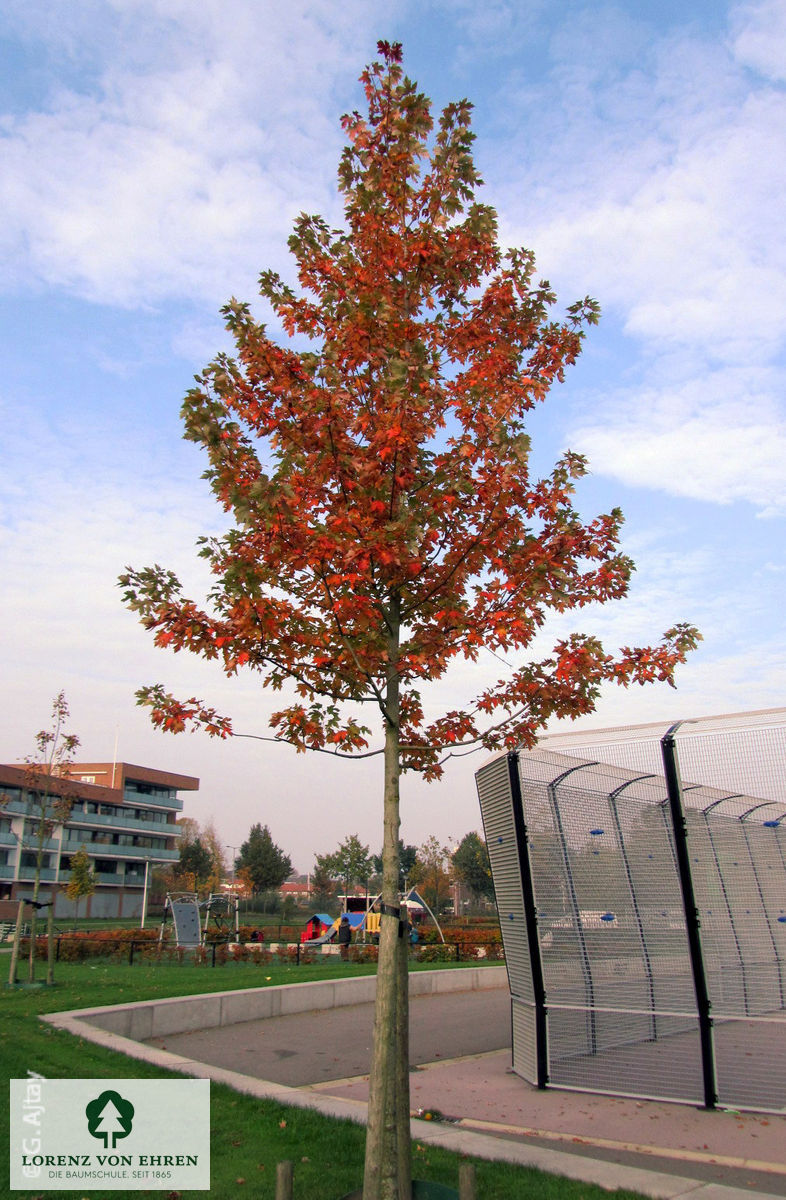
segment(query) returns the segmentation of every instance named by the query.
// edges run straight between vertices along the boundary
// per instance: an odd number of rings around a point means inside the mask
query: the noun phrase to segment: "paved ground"
[[[507,988],[487,992],[466,992],[413,998],[411,1008],[412,1111],[442,1113],[456,1130],[477,1131],[503,1139],[673,1175],[786,1197],[786,1116],[713,1112],[687,1106],[554,1090],[540,1092],[510,1072],[510,1003]],[[238,1024],[157,1039],[148,1044],[193,1060],[330,1097],[362,1102],[366,1100],[373,1006],[366,1004]]]
[[[258,1020],[151,1040],[148,1044],[209,1063],[295,1088],[364,1075],[369,1071],[373,1022],[373,1004],[369,1003]],[[455,1000],[451,995],[412,997],[410,1004],[410,1061],[414,1066],[497,1050],[510,1045],[510,998],[507,989],[460,992]]]

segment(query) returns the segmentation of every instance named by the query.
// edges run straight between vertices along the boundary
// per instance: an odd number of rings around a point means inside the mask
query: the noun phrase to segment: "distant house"
[[[279,891],[281,898],[291,897],[296,900],[306,900],[310,898],[311,892],[311,888],[308,880],[290,880],[283,883]]]
[[[154,865],[170,864],[179,858],[177,817],[184,807],[179,791],[197,791],[199,779],[126,763],[72,763],[67,782],[48,780],[50,795],[75,795],[70,816],[45,844],[40,893],[41,902],[49,900],[55,891],[55,917],[74,915],[74,903],[63,894],[70,875],[71,856],[83,847],[87,851],[99,885],[87,902],[87,916],[133,918],[141,915],[146,872]],[[0,808],[0,901],[13,901],[32,896],[37,840],[37,810],[26,767],[0,765],[0,796],[8,799]],[[85,915],[85,901],[81,901],[81,915]]]

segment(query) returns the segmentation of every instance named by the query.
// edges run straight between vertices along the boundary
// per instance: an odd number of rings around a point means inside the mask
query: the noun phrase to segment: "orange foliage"
[[[527,417],[575,361],[599,308],[586,297],[555,318],[553,292],[537,275],[530,251],[499,249],[495,212],[474,196],[480,181],[471,156],[470,104],[448,104],[435,130],[428,101],[402,73],[399,49],[390,45],[362,77],[369,111],[342,118],[348,142],[338,168],[345,215],[344,229],[332,229],[321,217],[300,215],[290,241],[301,291],[294,291],[270,270],[261,275],[261,293],[290,339],[282,346],[272,340],[246,304],[233,299],[222,312],[235,343],[234,357],[221,355],[203,371],[182,405],[187,437],[205,447],[213,493],[235,523],[225,536],[202,539],[201,550],[216,580],[207,609],[182,595],[178,578],[160,566],[123,575],[124,598],[161,645],[217,660],[229,676],[243,666],[275,690],[292,681],[297,695],[272,717],[273,736],[298,748],[344,755],[371,753],[373,727],[397,726],[402,767],[437,778],[447,752],[531,744],[547,719],[591,712],[603,682],[669,681],[699,635],[679,624],[657,646],[607,652],[596,638],[575,634],[559,642],[542,661],[529,661],[526,653],[549,611],[561,612],[624,597],[633,565],[619,550],[620,511],[583,520],[572,504],[575,484],[586,471],[583,458],[568,451],[542,479],[530,469]],[[475,659],[482,647],[516,657],[517,665],[483,688],[472,705],[428,719],[419,698],[423,686],[442,677],[456,658]],[[138,693],[157,725],[175,732],[197,725],[222,738],[232,732],[231,722],[195,698],[180,702],[157,684]],[[362,705],[376,709],[377,721],[359,723]]]

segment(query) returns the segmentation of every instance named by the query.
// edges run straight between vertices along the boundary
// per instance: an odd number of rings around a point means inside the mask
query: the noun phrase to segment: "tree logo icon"
[[[134,1106],[113,1090],[107,1090],[87,1104],[85,1111],[88,1123],[88,1131],[93,1137],[103,1139],[105,1149],[114,1149],[118,1139],[125,1138],[131,1132],[134,1114]]]

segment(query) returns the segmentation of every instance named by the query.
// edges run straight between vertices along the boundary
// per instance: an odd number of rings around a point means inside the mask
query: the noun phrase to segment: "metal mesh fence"
[[[478,789],[495,885],[513,999],[514,1069],[535,1083],[745,1108],[781,1110],[786,1102],[786,709],[775,712],[687,723],[679,727],[612,731],[596,740],[545,738],[536,750],[497,758],[477,772]]]

